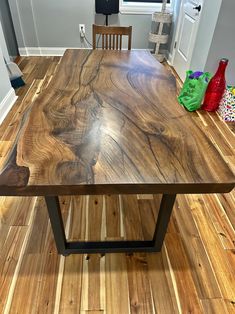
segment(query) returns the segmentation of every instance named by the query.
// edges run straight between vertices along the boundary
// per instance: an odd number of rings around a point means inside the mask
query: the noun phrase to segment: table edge
[[[93,195],[116,194],[200,194],[223,193],[228,193],[232,191],[235,186],[235,182],[228,183],[204,183],[170,184],[101,184],[79,185],[70,185],[65,186],[61,185],[35,186],[18,187],[8,186],[0,186],[0,196],[42,196],[65,195]]]

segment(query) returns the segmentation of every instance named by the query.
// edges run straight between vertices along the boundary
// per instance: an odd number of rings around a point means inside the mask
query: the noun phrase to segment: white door
[[[176,71],[181,79],[184,80],[185,78],[185,73],[189,68],[195,43],[201,12],[203,4],[203,0],[182,0],[177,30],[175,44],[176,45],[174,58],[173,59],[173,66]]]

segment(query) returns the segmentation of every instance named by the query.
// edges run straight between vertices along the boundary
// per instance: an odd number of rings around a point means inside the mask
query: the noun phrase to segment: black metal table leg
[[[168,195],[164,194],[162,198],[159,212],[158,216],[155,230],[153,238],[154,244],[156,251],[161,251],[162,246],[167,230],[168,225],[171,215],[176,197],[176,195]]]
[[[59,200],[57,196],[46,196],[45,199],[47,206],[49,216],[56,244],[57,250],[59,254],[66,255],[66,246],[67,240],[66,242],[65,230],[61,213],[60,207]]]
[[[125,252],[129,253],[134,252],[159,252],[162,246],[173,207],[176,196],[175,194],[173,195],[164,194],[162,199],[158,216],[156,224],[156,228],[154,233],[153,240],[145,241],[101,241],[93,242],[89,241],[71,242],[67,242],[59,203],[59,200],[57,196],[51,196],[45,197],[46,202],[48,210],[50,220],[52,227],[57,248],[59,254],[66,255],[71,254],[98,253],[106,253]]]

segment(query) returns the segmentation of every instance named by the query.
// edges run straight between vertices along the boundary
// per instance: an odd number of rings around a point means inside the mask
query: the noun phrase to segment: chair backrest
[[[98,35],[102,36],[102,49],[108,49],[117,50],[122,49],[122,36],[128,36],[128,50],[131,50],[132,30],[132,26],[127,27],[111,26],[102,26],[93,24],[93,49],[96,49],[96,36]]]

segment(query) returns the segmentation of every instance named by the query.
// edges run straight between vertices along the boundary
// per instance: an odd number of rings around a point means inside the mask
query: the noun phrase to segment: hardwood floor
[[[65,257],[57,255],[46,208],[44,198],[16,197],[0,197],[0,313],[84,313],[113,313],[117,314],[136,313],[235,313],[235,191],[225,195],[178,195],[162,252],[153,254],[139,254],[73,255]],[[61,197],[63,215],[67,234],[70,239],[96,240],[101,239],[149,239],[153,230],[160,198],[156,195]],[[44,90],[51,79],[60,61],[59,57],[32,57],[20,59],[20,63],[27,85],[18,91],[19,98],[0,128],[0,164],[12,143],[22,115],[32,101]],[[234,152],[235,148],[234,124],[225,124],[217,115],[200,111],[192,114],[193,119],[206,132],[231,168],[235,170]]]

